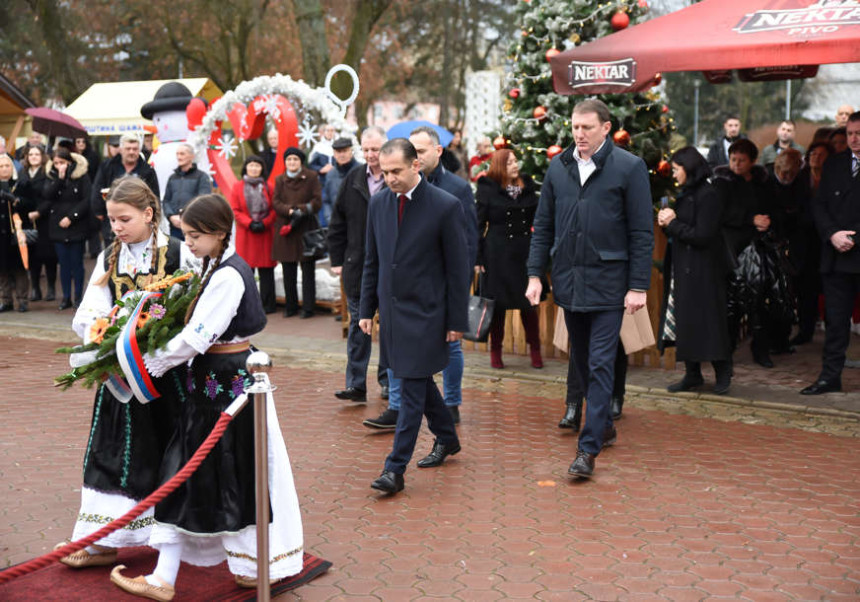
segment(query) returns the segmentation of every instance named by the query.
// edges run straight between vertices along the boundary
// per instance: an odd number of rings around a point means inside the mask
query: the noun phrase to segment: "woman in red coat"
[[[266,180],[265,160],[257,156],[251,156],[246,159],[241,172],[242,178],[234,186],[230,198],[230,202],[236,221],[236,251],[248,264],[258,272],[260,293],[266,313],[274,313],[276,309],[274,268],[278,263],[271,258],[274,232],[273,225],[277,216],[272,206],[272,191]]]

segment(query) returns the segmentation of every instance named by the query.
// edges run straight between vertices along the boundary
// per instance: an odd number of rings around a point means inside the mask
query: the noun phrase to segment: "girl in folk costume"
[[[190,395],[181,408],[176,430],[166,449],[161,471],[162,482],[173,476],[191,457],[215,426],[222,411],[242,393],[249,378],[244,365],[250,352],[249,337],[263,330],[267,321],[250,266],[232,249],[231,239],[234,217],[227,200],[213,193],[195,198],[181,215],[185,242],[196,256],[203,259],[203,278],[200,291],[190,306],[185,329],[163,349],[144,357],[147,369],[155,377],[191,360]],[[181,560],[199,566],[214,566],[226,560],[239,586],[256,587],[256,513],[255,509],[253,407],[249,404],[231,421],[222,438],[190,478],[157,506],[150,545],[160,550],[154,573],[134,578],[122,576],[123,565],[112,570],[111,580],[126,592],[157,600],[171,600]],[[271,580],[276,581],[300,572],[303,565],[303,537],[300,512],[289,460],[271,397],[268,402],[269,471],[271,516],[258,518],[269,522]]]
[[[102,384],[97,391],[90,434],[84,459],[81,509],[73,533],[73,540],[85,537],[130,510],[157,487],[162,455],[174,427],[177,403],[185,394],[185,370],[178,369],[153,382],[161,397],[143,405],[135,399],[119,400],[110,385]],[[107,214],[116,237],[115,242],[100,254],[81,304],[74,317],[72,327],[86,344],[99,334],[94,332],[97,319],[107,317],[117,300],[129,291],[138,290],[171,274],[182,266],[196,261],[178,240],[169,238],[157,230],[160,217],[159,199],[140,178],[128,177],[115,181],[106,203]],[[136,520],[93,545],[61,559],[62,563],[75,568],[113,564],[117,557],[117,548],[147,544],[153,522],[153,510],[148,510]]]

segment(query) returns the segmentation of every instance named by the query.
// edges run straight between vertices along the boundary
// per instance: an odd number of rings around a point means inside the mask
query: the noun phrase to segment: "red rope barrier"
[[[78,551],[119,529],[125,526],[145,511],[164,499],[188,479],[199,466],[223,434],[233,416],[223,412],[213,430],[186,464],[175,475],[123,516],[114,520],[94,533],[77,541],[69,543],[49,553],[0,572],[0,584],[2,584],[45,567],[61,558]]]

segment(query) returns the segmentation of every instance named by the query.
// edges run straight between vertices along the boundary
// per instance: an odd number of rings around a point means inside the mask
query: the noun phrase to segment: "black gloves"
[[[0,191],[0,200],[6,202],[15,203],[19,200],[13,194],[8,191],[2,190],[4,191]]]
[[[264,224],[260,221],[252,221],[249,227],[250,231],[254,233],[263,233],[266,229]]]

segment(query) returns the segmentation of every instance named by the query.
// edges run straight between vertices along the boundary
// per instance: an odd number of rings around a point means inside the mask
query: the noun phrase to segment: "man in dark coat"
[[[365,334],[371,334],[373,316],[379,309],[381,350],[396,377],[401,379],[402,399],[392,451],[386,459],[384,471],[372,484],[372,488],[388,493],[396,493],[404,488],[403,474],[413,453],[423,414],[427,417],[429,428],[436,438],[431,453],[417,463],[420,468],[440,466],[447,456],[460,452],[460,445],[452,418],[433,379],[434,374],[444,369],[449,360],[449,342],[460,339],[467,327],[468,281],[470,277],[462,208],[458,200],[442,190],[430,185],[422,178],[416,150],[407,140],[399,138],[387,142],[380,151],[380,163],[388,188],[371,198],[369,209],[360,311],[360,327]]]
[[[170,235],[184,241],[184,236],[182,232],[180,216],[181,212],[192,199],[200,195],[210,193],[212,189],[212,183],[208,174],[200,170],[193,161],[195,153],[194,148],[185,142],[177,147],[176,153],[178,166],[168,179],[162,205],[163,214],[169,222],[170,228]]]
[[[361,149],[368,164],[359,164],[347,174],[336,196],[328,236],[329,253],[333,274],[341,276],[350,318],[347,337],[347,351],[346,388],[335,393],[336,398],[357,402],[366,402],[367,380],[367,370],[371,353],[371,337],[364,334],[359,327],[359,308],[361,293],[362,272],[364,264],[368,205],[371,196],[368,179],[382,173],[379,164],[379,150],[386,140],[385,132],[377,127],[366,128],[361,137]],[[389,382],[386,365],[380,359],[377,375],[383,398],[387,398]]]
[[[741,133],[741,121],[736,115],[728,115],[723,124],[724,134],[710,146],[707,157],[707,161],[712,169],[721,165],[725,165],[729,163],[728,150],[729,146],[737,140],[744,137]]]
[[[415,148],[422,171],[429,183],[453,195],[460,201],[464,214],[464,225],[467,237],[468,257],[470,269],[475,264],[477,255],[478,236],[476,207],[471,187],[467,182],[445,169],[441,162],[442,147],[437,133],[432,127],[422,126],[412,131],[409,139]],[[459,408],[462,403],[462,379],[464,368],[464,359],[460,340],[449,342],[450,362],[443,372],[444,401],[456,424],[460,422]],[[391,387],[388,408],[377,418],[364,421],[365,426],[373,428],[395,428],[401,401],[399,381],[389,371],[389,380]]]
[[[813,216],[822,240],[821,270],[825,300],[825,321],[827,325],[823,354],[822,370],[816,382],[800,391],[805,395],[815,395],[841,390],[841,375],[850,338],[850,320],[855,299],[860,290],[860,250],[856,247],[855,239],[860,228],[860,111],[850,114],[846,128],[848,150],[831,156],[824,164],[818,192],[812,206]]]
[[[607,141],[611,126],[609,108],[600,100],[585,100],[574,106],[572,118],[574,144],[551,161],[544,180],[537,212],[527,268],[529,280],[526,296],[534,306],[540,302],[541,280],[553,250],[552,279],[555,302],[563,308],[577,370],[587,401],[586,425],[580,433],[577,454],[568,471],[572,476],[591,477],[600,448],[613,444],[616,436],[610,413],[615,360],[623,312],[633,313],[645,305],[651,270],[653,243],[653,217],[647,168],[641,159]]]
[[[330,225],[334,205],[341,185],[345,177],[358,163],[353,154],[353,139],[346,137],[340,137],[332,143],[333,152],[332,163],[332,168],[325,177],[325,181],[321,182],[322,190],[322,208],[319,215],[321,227],[326,227]]]
[[[92,186],[91,199],[91,210],[94,215],[101,223],[101,229],[106,248],[113,239],[113,235],[106,212],[105,200],[102,195],[102,191],[110,188],[114,181],[119,178],[128,175],[141,178],[153,192],[157,196],[161,197],[156,173],[144,160],[140,155],[140,140],[134,134],[124,134],[120,139],[120,147],[119,154],[102,164]]]

